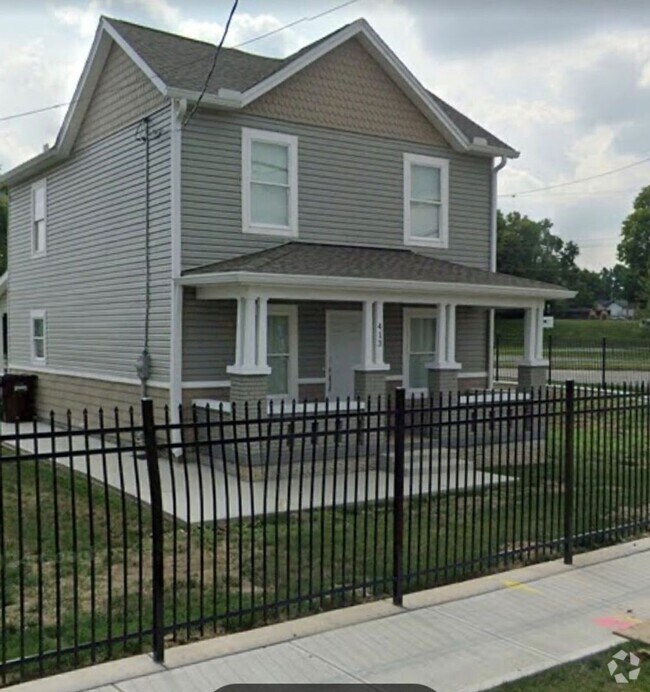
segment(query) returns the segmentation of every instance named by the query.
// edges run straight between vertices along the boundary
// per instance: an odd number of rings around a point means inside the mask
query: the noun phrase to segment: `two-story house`
[[[136,405],[143,390],[159,405],[191,402],[368,396],[403,384],[409,392],[432,392],[485,387],[490,383],[492,311],[496,306],[526,309],[525,361],[519,369],[522,386],[543,383],[542,316],[545,300],[571,297],[571,291],[495,272],[495,214],[497,171],[518,152],[425,89],[364,20],[355,21],[282,60],[229,49],[222,50],[212,77],[205,85],[215,46],[104,17],[55,145],[2,176],[10,191],[8,304],[10,371],[38,373],[38,414],[71,410],[76,421],[84,408]]]

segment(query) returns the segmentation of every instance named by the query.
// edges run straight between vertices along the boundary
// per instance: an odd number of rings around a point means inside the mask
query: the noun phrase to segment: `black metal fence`
[[[568,563],[574,553],[647,531],[650,524],[650,400],[645,386],[610,389],[568,385],[527,392],[496,391],[432,398],[406,398],[400,389],[394,399],[266,406],[180,411],[180,422],[172,422],[168,411],[154,413],[151,401],[144,400],[139,414],[99,416],[96,428],[73,429],[70,421],[22,424],[0,438],[0,679],[5,683],[150,649],[161,660],[165,646],[388,596],[401,603],[402,594],[563,555]]]
[[[646,343],[632,342],[604,338],[595,340],[580,340],[555,337],[550,334],[545,337],[543,351],[544,358],[548,361],[548,383],[560,384],[571,378],[580,384],[619,385],[624,383],[650,381],[650,338]],[[523,360],[523,338],[507,337],[497,335],[495,338],[494,351],[495,378],[497,382],[517,381],[517,364]]]

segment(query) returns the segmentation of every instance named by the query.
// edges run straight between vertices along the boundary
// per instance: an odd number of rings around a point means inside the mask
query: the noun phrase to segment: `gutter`
[[[484,296],[529,298],[550,300],[555,299],[570,299],[577,293],[560,287],[512,286],[472,283],[436,282],[409,280],[391,280],[376,278],[297,274],[263,273],[265,272],[239,271],[206,273],[186,275],[175,281],[184,286],[255,286],[281,289],[294,287],[354,291],[354,290],[379,292],[392,290],[408,293],[424,293],[458,297],[473,296],[479,293]]]

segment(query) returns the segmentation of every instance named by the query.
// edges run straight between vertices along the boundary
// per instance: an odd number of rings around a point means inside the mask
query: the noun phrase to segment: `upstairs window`
[[[32,186],[32,257],[45,255],[46,251],[47,201],[47,189],[45,180],[42,180]]]
[[[46,315],[45,311],[39,310],[35,310],[30,313],[31,321],[31,349],[32,361],[35,363],[45,363],[46,359]]]
[[[449,160],[410,154],[404,154],[404,242],[408,245],[443,248],[448,247],[448,208],[449,186]]]
[[[293,136],[267,131],[244,128],[242,132],[242,202],[243,232],[248,233],[285,236],[298,236],[297,218],[297,138]]]

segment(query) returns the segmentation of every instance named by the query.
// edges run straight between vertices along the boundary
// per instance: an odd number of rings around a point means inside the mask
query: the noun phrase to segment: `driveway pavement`
[[[568,567],[559,562],[550,562],[408,596],[402,609],[385,602],[363,605],[167,650],[165,666],[154,664],[149,656],[140,656],[15,687],[15,692],[78,692],[85,689],[94,692],[212,692],[229,683],[355,683],[422,683],[440,692],[483,689],[612,647],[622,640],[613,633],[650,617],[650,538],[578,556],[574,566]],[[650,676],[650,661],[642,663],[640,675]]]

